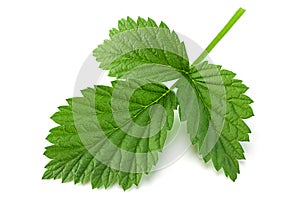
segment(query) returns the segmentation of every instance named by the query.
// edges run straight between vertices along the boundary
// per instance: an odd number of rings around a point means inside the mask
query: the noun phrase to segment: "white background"
[[[299,199],[299,157],[300,124],[299,94],[300,79],[298,73],[300,68],[299,59],[300,35],[299,22],[300,16],[298,0],[269,0],[255,1],[229,0],[165,1],[161,0],[141,1],[110,1],[17,1],[13,0],[0,2],[0,79],[1,95],[0,102],[1,132],[0,199],[118,199],[180,199],[184,198],[215,199]],[[94,190],[88,185],[61,184],[59,180],[41,181],[44,166],[49,160],[43,156],[44,147],[49,145],[45,140],[49,129],[56,125],[48,118],[56,111],[56,107],[65,103],[64,99],[73,95],[75,81],[81,66],[85,59],[98,44],[108,37],[108,30],[116,25],[118,19],[128,16],[135,18],[139,16],[152,18],[157,21],[162,20],[178,32],[187,35],[202,46],[206,46],[232,15],[241,6],[247,10],[242,18],[217,46],[210,55],[214,62],[237,73],[237,77],[243,80],[251,89],[246,93],[255,100],[253,107],[256,116],[247,121],[252,130],[251,142],[245,146],[247,160],[240,163],[241,173],[235,183],[224,177],[222,173],[215,172],[210,165],[203,164],[190,150],[177,162],[170,167],[144,178],[139,187],[125,192],[116,186],[108,190]]]

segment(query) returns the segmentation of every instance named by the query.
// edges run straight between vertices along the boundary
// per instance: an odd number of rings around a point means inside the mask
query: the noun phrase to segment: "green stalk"
[[[239,19],[243,14],[245,11],[245,9],[241,8],[239,8],[236,12],[223,28],[217,35],[213,40],[201,54],[194,62],[193,65],[196,65],[202,62],[206,57],[218,43],[227,33]]]

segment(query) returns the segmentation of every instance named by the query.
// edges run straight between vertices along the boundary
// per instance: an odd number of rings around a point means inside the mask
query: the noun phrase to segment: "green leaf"
[[[74,181],[74,183],[84,183],[91,182],[93,188],[108,187],[117,182],[126,190],[134,185],[138,185],[141,179],[143,173],[149,173],[151,169],[157,162],[158,158],[158,154],[163,148],[167,135],[167,131],[171,129],[173,123],[174,115],[173,111],[177,106],[177,102],[174,93],[163,85],[132,80],[114,82],[113,87],[103,86],[95,86],[95,88],[89,88],[82,91],[83,97],[77,97],[67,100],[68,105],[59,107],[59,111],[51,117],[53,121],[60,125],[50,130],[47,140],[53,144],[46,148],[45,155],[52,160],[46,166],[46,171],[43,177],[45,179],[62,179],[62,182]]]
[[[160,75],[160,79],[155,79],[163,82],[179,78],[180,74],[175,72],[183,72],[184,70],[188,70],[189,66],[188,58],[184,44],[179,39],[177,35],[174,31],[170,31],[168,27],[162,21],[159,26],[151,19],[146,20],[142,18],[139,18],[135,21],[128,17],[127,19],[123,19],[119,21],[118,29],[113,28],[110,32],[110,39],[106,40],[93,51],[93,54],[98,62],[101,62],[100,67],[101,68],[109,71],[109,75],[115,77],[121,78],[125,73],[131,73],[131,70],[138,67],[140,68],[138,75],[148,76],[148,74],[152,74],[160,69],[159,73],[154,73]]]
[[[162,22],[158,25],[151,19],[138,18],[137,22],[129,18],[120,20],[117,28],[110,29],[110,38],[97,47],[93,52],[102,69],[109,70],[109,76],[116,77],[118,81],[112,82],[112,87],[102,86],[96,86],[82,91],[83,97],[77,97],[67,100],[68,105],[59,107],[59,111],[51,117],[59,126],[51,129],[47,140],[53,144],[46,148],[45,155],[51,159],[44,174],[43,179],[62,179],[62,182],[73,181],[77,183],[84,183],[91,182],[93,188],[108,187],[117,182],[126,190],[134,185],[138,185],[143,174],[148,174],[158,160],[158,153],[162,151],[166,140],[168,130],[172,128],[174,117],[173,111],[178,108],[181,121],[187,121],[187,131],[190,136],[191,142],[202,156],[205,162],[211,160],[216,170],[223,169],[226,175],[234,181],[239,173],[239,160],[244,159],[244,151],[240,142],[249,141],[250,129],[243,120],[254,115],[250,105],[253,101],[245,94],[248,88],[241,80],[235,79],[235,74],[218,66],[207,63],[204,59],[244,13],[244,9],[240,8],[190,67],[185,47],[176,33],[172,31]],[[175,84],[169,89],[161,83],[176,80]],[[177,88],[176,94],[171,90]]]
[[[239,142],[242,141],[249,141],[249,137],[250,129],[243,120],[253,116],[253,112],[249,104],[253,102],[249,97],[244,94],[249,88],[243,84],[241,80],[234,79],[235,75],[234,73],[226,70],[222,70],[220,66],[213,65],[206,62],[201,62],[198,66],[192,67],[186,79],[180,79],[176,84],[178,88],[177,95],[180,106],[180,116],[182,121],[187,120],[187,129],[193,144],[197,146],[199,154],[202,154],[205,162],[212,161],[217,171],[223,168],[225,175],[230,177],[234,181],[239,173],[239,166],[238,159],[245,159],[243,149]]]

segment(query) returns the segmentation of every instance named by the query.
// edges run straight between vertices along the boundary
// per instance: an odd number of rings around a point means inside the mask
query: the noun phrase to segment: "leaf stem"
[[[245,9],[241,8],[240,7],[227,23],[223,28],[216,36],[203,52],[201,54],[194,62],[193,65],[196,65],[202,62],[206,57],[218,43],[227,33],[239,19],[243,14],[245,11]]]

